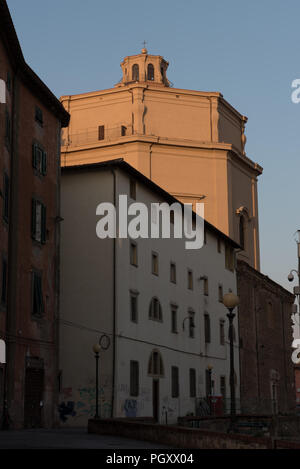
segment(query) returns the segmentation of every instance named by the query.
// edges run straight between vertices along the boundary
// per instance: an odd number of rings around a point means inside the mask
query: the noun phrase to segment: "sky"
[[[300,104],[294,104],[291,99],[292,81],[300,77],[299,36],[300,1],[296,0],[255,0],[249,1],[233,0],[130,0],[126,2],[119,0],[7,0],[26,61],[57,96],[110,88],[121,79],[120,63],[124,56],[139,53],[145,39],[149,53],[163,55],[169,62],[168,77],[175,87],[205,91],[220,91],[226,100],[249,119],[246,128],[247,143],[246,148],[247,156],[262,166],[264,171],[258,183],[261,262],[261,271],[290,290],[292,288],[286,277],[290,270],[297,267],[297,253],[294,234],[300,227],[299,199],[300,171]]]

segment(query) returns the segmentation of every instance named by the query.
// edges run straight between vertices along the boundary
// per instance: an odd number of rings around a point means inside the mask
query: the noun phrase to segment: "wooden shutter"
[[[37,169],[37,144],[34,143],[32,147],[32,164],[33,168]]]
[[[46,208],[42,203],[41,210],[41,243],[44,244],[45,244],[46,240]]]
[[[42,158],[41,171],[43,175],[46,175],[47,169],[47,153],[43,151],[42,156]]]

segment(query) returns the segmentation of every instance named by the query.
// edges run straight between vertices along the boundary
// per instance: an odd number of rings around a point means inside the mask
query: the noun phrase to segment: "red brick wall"
[[[237,269],[238,293],[240,298],[239,315],[240,356],[241,389],[242,411],[248,413],[255,402],[260,402],[261,411],[254,410],[255,413],[268,413],[271,409],[271,400],[272,396],[271,387],[273,382],[277,390],[277,404],[278,412],[283,413],[292,412],[295,407],[295,392],[293,364],[291,360],[292,329],[291,314],[291,308],[294,301],[293,295],[288,292],[267,277],[256,271],[240,260]]]

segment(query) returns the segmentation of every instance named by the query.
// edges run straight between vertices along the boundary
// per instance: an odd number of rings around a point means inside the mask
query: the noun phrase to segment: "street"
[[[154,444],[147,442],[112,436],[92,435],[87,433],[86,429],[39,429],[15,431],[0,431],[0,449],[113,449],[167,449],[169,447]]]

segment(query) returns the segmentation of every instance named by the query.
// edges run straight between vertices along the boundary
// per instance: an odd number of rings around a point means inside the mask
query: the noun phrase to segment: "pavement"
[[[0,431],[0,449],[111,449],[170,449],[170,447],[154,444],[147,442],[119,437],[104,435],[100,435],[88,434],[86,429],[71,429],[35,429],[15,431]]]

